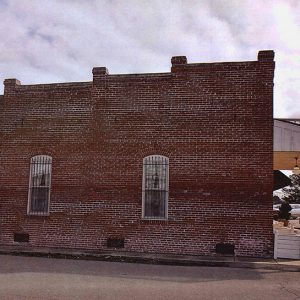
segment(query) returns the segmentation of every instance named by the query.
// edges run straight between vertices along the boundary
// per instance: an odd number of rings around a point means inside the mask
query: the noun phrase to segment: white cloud
[[[91,71],[94,66],[107,66],[111,73],[166,72],[170,70],[170,58],[174,55],[186,55],[189,62],[256,60],[258,49],[274,49],[276,54],[275,99],[275,117],[300,117],[300,51],[300,0],[266,0],[262,1],[244,0],[159,0],[129,0],[125,1],[111,0],[28,0],[24,1],[14,0],[0,0],[0,70],[1,81],[6,78],[18,78],[24,84],[47,82],[82,81],[90,81],[92,77]],[[0,93],[4,92],[1,85]]]

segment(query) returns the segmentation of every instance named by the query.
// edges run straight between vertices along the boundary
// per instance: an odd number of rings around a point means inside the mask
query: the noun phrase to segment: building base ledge
[[[197,266],[222,267],[241,268],[266,269],[292,271],[300,272],[300,260],[280,259],[257,258],[230,256],[209,256],[187,255],[164,254],[158,253],[152,253],[130,252],[114,250],[106,250],[96,251],[77,249],[49,248],[30,248],[22,246],[6,246],[0,245],[0,255],[9,255],[32,256],[62,259],[94,260],[131,263],[155,264],[168,265]]]

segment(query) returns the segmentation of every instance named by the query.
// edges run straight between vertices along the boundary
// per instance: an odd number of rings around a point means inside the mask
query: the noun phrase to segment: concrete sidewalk
[[[300,260],[280,259],[275,260],[271,259],[253,258],[229,256],[202,256],[180,255],[165,254],[143,253],[128,252],[111,250],[112,251],[89,251],[52,248],[31,248],[19,246],[15,247],[7,246],[0,246],[0,254],[46,257],[72,259],[93,260],[121,262],[151,264],[173,265],[196,266],[225,267],[238,268],[250,268],[255,269],[257,268],[300,272]]]

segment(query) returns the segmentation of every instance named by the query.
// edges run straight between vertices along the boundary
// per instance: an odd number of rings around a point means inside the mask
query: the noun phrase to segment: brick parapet
[[[92,82],[69,82],[67,83],[60,83],[42,84],[24,85],[20,85],[16,87],[16,90],[19,91],[24,92],[34,90],[52,90],[54,91],[64,89],[72,89],[89,88],[92,86]]]

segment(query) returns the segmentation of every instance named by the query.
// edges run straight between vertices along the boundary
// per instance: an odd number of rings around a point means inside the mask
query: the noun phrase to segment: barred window
[[[168,172],[169,162],[168,158],[163,156],[157,155],[154,155],[143,158],[143,163],[143,218],[152,218],[163,219],[167,218],[167,207],[168,199],[169,183]]]
[[[40,215],[44,215],[49,213],[50,190],[51,184],[51,180],[52,158],[49,156],[43,155],[39,155],[31,158],[30,167],[29,193],[28,202],[28,208],[27,210],[28,214]]]

